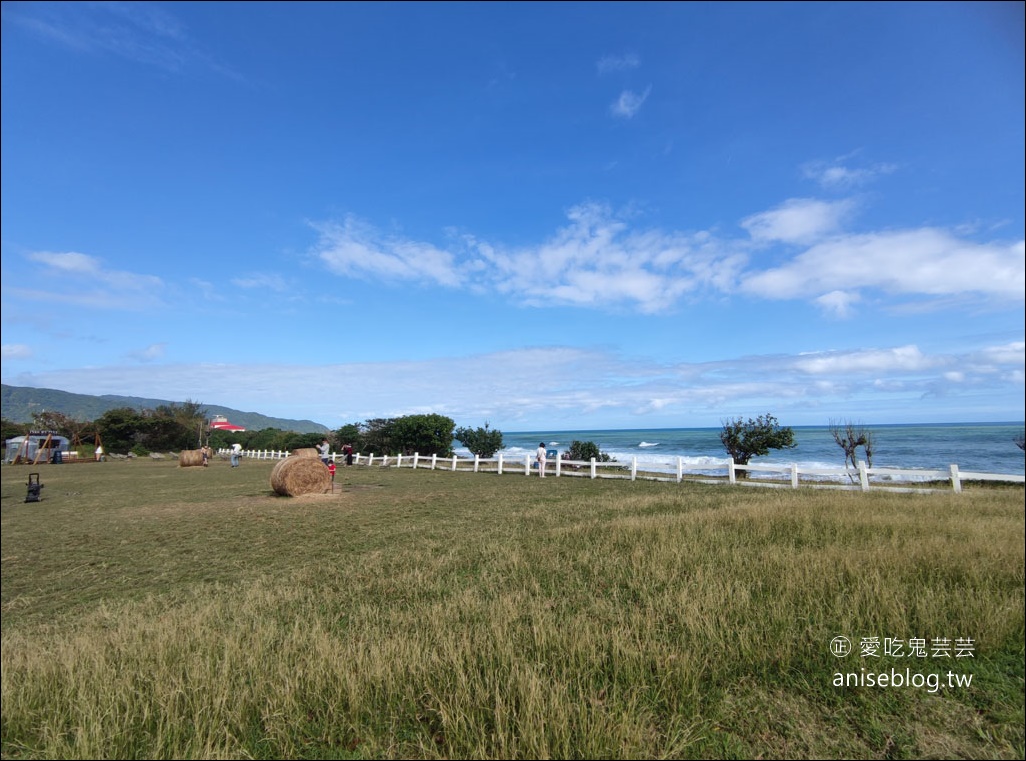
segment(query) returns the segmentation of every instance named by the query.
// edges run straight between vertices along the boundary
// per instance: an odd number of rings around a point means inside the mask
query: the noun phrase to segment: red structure
[[[236,432],[243,432],[247,429],[243,427],[231,424],[225,416],[214,416],[210,423],[209,428],[212,430],[219,430],[231,433]]]

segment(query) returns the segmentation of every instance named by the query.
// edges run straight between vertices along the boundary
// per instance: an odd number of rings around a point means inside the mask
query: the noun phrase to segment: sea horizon
[[[874,443],[872,466],[879,468],[946,470],[954,463],[962,471],[1026,476],[1024,453],[1015,443],[1026,427],[1021,422],[968,422],[964,423],[924,423],[856,424],[872,434]],[[710,469],[721,469],[729,459],[718,436],[723,427],[629,428],[503,431],[503,457],[519,458],[534,451],[540,442],[561,455],[574,440],[589,441],[618,461],[628,463],[636,457],[640,467],[645,465],[669,467],[680,457],[690,467],[708,465]],[[768,456],[753,458],[752,464],[796,463],[803,468],[844,468],[844,452],[832,437],[830,425],[788,426],[794,431],[796,445],[793,449],[773,450]],[[467,455],[467,449],[457,446],[457,453]],[[860,447],[858,459],[866,459]]]

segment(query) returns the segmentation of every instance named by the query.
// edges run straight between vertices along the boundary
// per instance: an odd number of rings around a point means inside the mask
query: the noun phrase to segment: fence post
[[[530,475],[530,465],[531,455],[526,453],[524,463],[525,461],[525,475],[528,476]]]
[[[501,452],[499,452],[498,455],[497,467],[497,471],[498,475],[502,475],[503,469],[503,456]]]
[[[683,478],[683,458],[678,456],[677,461],[677,482],[680,483]]]
[[[413,456],[413,462],[412,467],[414,470],[417,469],[418,465],[419,457],[419,452],[415,452]]]
[[[557,478],[560,477],[561,471],[561,457],[557,455],[555,459],[555,475]]]
[[[791,484],[793,489],[797,489],[799,485],[798,472],[798,467],[797,463],[791,463]]]
[[[634,481],[636,480],[637,466],[637,456],[632,457],[631,474],[631,480]]]
[[[452,471],[456,471],[457,467],[457,458],[455,454],[453,456],[452,467]]]
[[[479,473],[479,459],[480,459],[478,454],[475,454],[474,468],[473,472],[477,473],[478,471]]]
[[[368,467],[372,466],[373,464],[374,453],[370,453],[368,457]]]
[[[950,471],[953,489],[955,493],[961,493],[961,481],[957,464],[950,464]]]
[[[736,484],[736,479],[735,464],[732,458],[728,460],[727,468],[728,474],[728,480],[731,485]]]
[[[859,460],[858,465],[859,479],[862,491],[868,491],[870,487],[867,468],[865,462]]]
[[[437,459],[437,453],[433,453],[432,455],[431,464],[431,470],[432,470],[436,469]]]
[[[590,475],[591,479],[595,479],[597,476],[596,464],[596,460],[594,457],[590,459]]]

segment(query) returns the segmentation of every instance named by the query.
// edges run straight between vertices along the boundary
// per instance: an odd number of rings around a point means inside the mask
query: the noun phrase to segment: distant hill
[[[59,390],[27,387],[18,387],[2,384],[0,407],[4,419],[17,423],[31,423],[33,413],[43,411],[59,412],[79,421],[93,421],[112,409],[128,407],[136,410],[153,409],[159,406],[184,403],[165,400],[113,395],[100,396],[71,393]],[[252,412],[245,412],[222,406],[204,404],[199,400],[208,417],[223,415],[233,424],[242,426],[249,430],[273,428],[300,433],[321,433],[330,430],[325,426],[309,420],[297,420],[274,418]]]

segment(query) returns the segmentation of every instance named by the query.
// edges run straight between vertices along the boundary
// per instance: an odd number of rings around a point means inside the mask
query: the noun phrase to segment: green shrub
[[[589,461],[594,458],[598,462],[614,462],[615,460],[608,454],[600,451],[599,447],[594,442],[588,441],[584,442],[573,440],[567,452],[568,456],[570,460],[579,461]]]
[[[490,458],[503,447],[503,437],[501,431],[489,428],[487,421],[483,428],[479,427],[475,429],[461,427],[456,430],[454,437],[470,450],[470,452],[482,458]]]

